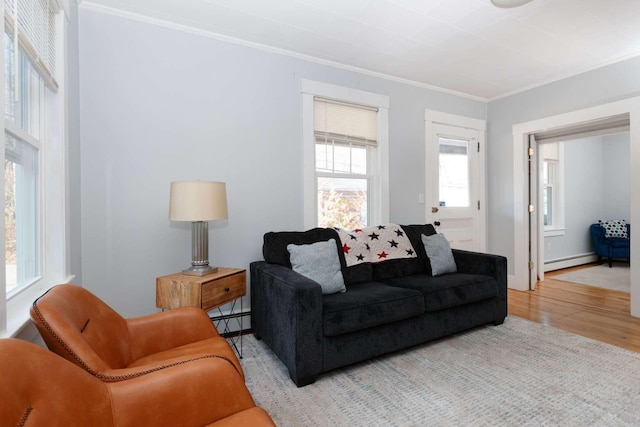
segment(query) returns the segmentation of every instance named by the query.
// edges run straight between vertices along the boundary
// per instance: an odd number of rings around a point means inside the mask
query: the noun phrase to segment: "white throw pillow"
[[[331,239],[327,241],[323,241],[305,245],[299,245],[291,244],[287,245],[287,249],[290,255],[290,262],[294,271],[320,284],[324,295],[347,291],[346,290],[335,239]]]

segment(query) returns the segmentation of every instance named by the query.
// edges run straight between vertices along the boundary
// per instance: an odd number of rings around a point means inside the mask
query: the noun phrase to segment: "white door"
[[[485,206],[484,143],[484,122],[457,116],[446,115],[450,120],[430,120],[427,114],[427,152],[426,214],[427,222],[432,223],[438,232],[445,235],[452,248],[483,252],[486,251]],[[457,124],[451,117],[459,119]]]

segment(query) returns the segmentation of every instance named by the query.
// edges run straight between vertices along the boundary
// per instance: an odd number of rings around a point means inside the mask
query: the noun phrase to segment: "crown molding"
[[[407,79],[340,63],[271,46],[224,35],[215,32],[140,14],[97,4],[89,0],[82,1],[81,8],[87,10],[116,16],[145,23],[188,33],[217,40],[294,58],[327,66],[370,76],[452,95],[480,102],[487,103],[488,99],[486,98]]]

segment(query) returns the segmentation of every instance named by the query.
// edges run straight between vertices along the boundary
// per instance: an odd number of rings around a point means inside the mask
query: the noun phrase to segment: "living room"
[[[190,260],[190,224],[168,221],[170,182],[187,180],[224,181],[227,187],[228,220],[210,222],[210,261],[215,265],[248,269],[251,262],[262,259],[263,234],[270,231],[304,231],[304,213],[301,80],[307,80],[389,96],[389,220],[398,224],[425,224],[425,203],[419,203],[419,195],[425,193],[425,110],[433,110],[486,121],[486,251],[507,257],[510,287],[524,289],[520,281],[519,221],[514,211],[525,208],[515,176],[514,126],[619,102],[633,103],[640,90],[640,57],[631,55],[600,67],[527,85],[512,93],[469,95],[464,87],[442,90],[437,84],[417,83],[382,70],[374,72],[271,46],[268,39],[261,43],[244,41],[194,28],[186,21],[172,22],[168,11],[164,19],[120,6],[126,2],[83,1],[69,4],[67,57],[68,139],[67,246],[68,276],[128,318],[157,312],[155,278],[182,270]],[[630,136],[631,182],[640,182],[639,132],[633,109]],[[631,287],[632,312],[640,316],[640,280]],[[632,192],[630,222],[637,216],[640,200]],[[19,337],[37,341],[34,329],[26,328]],[[247,312],[252,290],[248,288],[244,306]],[[622,1],[621,10],[638,8]],[[534,7],[543,0],[533,0],[523,7]]]
[[[81,225],[93,231],[82,233],[82,281],[89,290],[98,290],[127,316],[154,310],[153,283],[155,277],[178,270],[183,261],[175,257],[174,246],[189,248],[189,233],[166,220],[169,182],[177,180],[208,179],[228,182],[229,224],[213,225],[210,257],[219,265],[243,266],[260,257],[260,238],[265,231],[303,228],[300,130],[300,78],[389,94],[393,100],[388,127],[394,144],[389,153],[390,218],[398,224],[424,222],[424,205],[417,203],[417,195],[424,192],[424,109],[433,109],[487,120],[489,139],[487,154],[487,214],[488,250],[512,258],[513,190],[511,182],[512,146],[511,125],[630,97],[635,93],[633,73],[638,63],[637,57],[488,103],[428,89],[409,86],[322,65],[96,11],[88,7],[80,10],[80,79],[81,141],[91,141],[81,146]],[[204,170],[208,177],[192,176],[194,170]],[[166,46],[174,47],[170,58],[166,56]],[[158,233],[157,226],[164,223],[164,232]],[[128,263],[135,263],[136,268],[122,268]],[[243,160],[238,164],[228,161],[235,158]],[[123,280],[120,271],[128,271]],[[182,126],[193,121],[194,127]],[[119,189],[108,193],[107,188]]]

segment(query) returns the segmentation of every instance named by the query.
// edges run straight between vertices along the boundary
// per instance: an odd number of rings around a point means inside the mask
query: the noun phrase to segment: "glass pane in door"
[[[468,155],[469,145],[469,141],[439,137],[439,196],[438,200],[441,207],[469,207],[470,199],[469,166]]]

